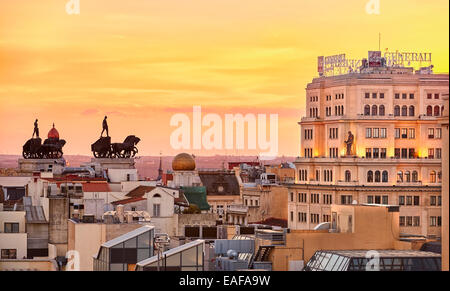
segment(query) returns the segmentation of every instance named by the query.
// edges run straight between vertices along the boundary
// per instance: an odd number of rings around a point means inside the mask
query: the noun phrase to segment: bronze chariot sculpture
[[[134,157],[138,152],[136,145],[139,143],[140,139],[134,135],[130,135],[125,139],[123,143],[111,143],[111,137],[108,136],[104,137],[100,137],[96,142],[91,145],[91,149],[95,158],[129,158]]]
[[[62,139],[59,139],[59,134],[57,130],[53,127],[50,131],[47,138],[42,145],[42,140],[39,136],[39,131],[37,123],[37,118],[34,125],[34,130],[32,138],[27,141],[23,146],[23,151],[22,156],[26,159],[57,159],[62,158],[63,154],[62,148],[66,143],[66,141]],[[36,134],[36,137],[33,136]]]

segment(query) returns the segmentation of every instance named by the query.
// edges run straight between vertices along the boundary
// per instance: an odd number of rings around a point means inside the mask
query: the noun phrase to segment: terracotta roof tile
[[[148,199],[141,197],[132,197],[130,198],[129,198],[112,202],[111,204],[115,205],[119,205],[119,204],[123,205],[135,202],[143,201]]]
[[[151,191],[157,187],[153,186],[143,186],[141,185],[130,191],[126,196],[131,197],[143,197],[145,193],[147,193]]]

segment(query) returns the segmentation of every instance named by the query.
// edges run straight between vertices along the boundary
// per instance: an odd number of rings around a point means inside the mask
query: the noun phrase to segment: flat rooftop
[[[373,250],[379,253],[379,258],[393,258],[414,257],[418,258],[427,257],[436,257],[440,259],[441,255],[436,253],[423,251],[407,250]],[[366,253],[371,250],[323,250],[319,252],[334,254],[343,256],[351,258],[366,258]]]

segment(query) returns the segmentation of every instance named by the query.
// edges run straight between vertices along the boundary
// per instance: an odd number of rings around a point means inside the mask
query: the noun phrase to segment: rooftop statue
[[[34,129],[32,137],[33,139],[35,134],[36,134],[36,137],[39,138],[39,132],[38,123],[38,119],[36,119],[34,123]]]
[[[23,146],[23,152],[22,154],[25,159],[53,159],[62,158],[63,154],[62,149],[66,142],[65,140],[59,138],[59,134],[53,123],[53,128],[49,132],[47,138],[42,145],[42,140],[39,136],[38,121],[37,118],[34,124],[34,130],[32,138],[27,141]],[[36,133],[36,139],[34,137]]]
[[[91,145],[91,149],[95,158],[129,158],[134,157],[138,153],[138,149],[136,147],[140,140],[139,138],[133,135],[130,135],[126,137],[123,143],[111,143],[111,138],[109,135],[107,121],[107,116],[105,116],[102,126],[103,128],[100,138],[96,142]],[[106,131],[107,136],[104,137],[102,133]]]
[[[105,116],[102,124],[102,129],[103,127],[100,137],[104,136],[103,135],[103,132],[107,131],[106,132],[107,137],[109,137],[109,131],[107,121],[107,116]]]

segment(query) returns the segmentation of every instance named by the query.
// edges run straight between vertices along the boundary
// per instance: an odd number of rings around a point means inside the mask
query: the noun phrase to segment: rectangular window
[[[379,196],[375,196],[375,204],[381,204],[381,197]]]
[[[384,99],[384,93],[380,93],[380,99]]]
[[[380,131],[380,138],[386,138],[387,136],[387,129],[385,128],[381,128]]]
[[[430,94],[427,94],[427,99],[432,99],[432,94],[428,93]]]
[[[407,196],[406,199],[406,205],[411,206],[412,204],[412,196]]]
[[[414,93],[410,93],[412,94],[409,94],[409,99],[414,99],[415,96]]]
[[[365,98],[368,99],[370,98],[370,93],[365,93]]]
[[[415,157],[415,149],[414,148],[410,148],[409,151],[409,157],[410,159],[414,159]]]
[[[409,131],[409,138],[411,139],[415,139],[415,129],[414,128],[410,128]]]
[[[414,216],[413,221],[413,226],[420,226],[420,216]]]
[[[383,195],[385,196],[382,196],[382,204],[387,205],[389,204],[389,197],[387,195]]]
[[[434,159],[434,149],[428,149],[428,158],[430,159]]]
[[[419,206],[420,204],[420,197],[418,196],[414,196],[414,204],[415,206]]]
[[[373,138],[379,138],[379,128],[374,128],[373,131]]]
[[[366,128],[366,138],[371,138],[372,136],[372,128]]]
[[[434,227],[437,226],[437,217],[433,216],[430,216],[430,226]]]
[[[401,131],[401,137],[402,139],[406,139],[407,137],[407,129],[406,128],[402,128]]]
[[[435,99],[439,99],[439,95],[441,94],[437,93],[434,95]]]
[[[405,205],[405,196],[399,196],[399,205]]]
[[[412,226],[413,225],[412,220],[412,216],[407,216],[406,219],[406,225],[408,226]]]
[[[373,204],[374,202],[373,197],[374,196],[371,195],[367,196],[367,203],[369,204]]]
[[[395,158],[399,159],[400,157],[400,149],[399,148],[395,148]]]
[[[400,99],[400,94],[399,93],[395,93],[395,99]]]
[[[401,153],[402,153],[401,155],[402,159],[407,159],[408,157],[408,149],[401,149]]]
[[[434,137],[434,128],[429,128],[428,131],[428,137],[429,139],[433,139]]]
[[[387,155],[387,149],[385,148],[381,148],[380,157],[382,159],[386,159]]]
[[[435,133],[435,138],[437,139],[441,139],[442,137],[442,129],[440,128],[436,128]]]
[[[290,220],[293,221],[294,219],[294,214],[291,210],[290,215]]]
[[[400,220],[400,226],[405,226],[405,217],[404,216],[400,216],[399,222]]]
[[[436,155],[436,159],[441,159],[442,155],[442,151],[441,148],[437,148],[435,149],[436,151],[435,150]]]
[[[19,233],[19,223],[4,223],[4,232],[7,233]]]
[[[160,215],[160,204],[153,204],[153,216],[155,217],[159,217]]]
[[[436,206],[437,203],[436,196],[430,196],[430,206]]]
[[[373,158],[378,159],[379,157],[379,148],[373,148]]]
[[[402,99],[407,99],[407,94],[406,93],[402,93]]]
[[[372,98],[375,99],[377,98],[377,93],[372,93]]]
[[[396,139],[400,138],[400,129],[399,128],[395,128],[395,137]]]
[[[17,259],[17,249],[1,249],[1,259]]]
[[[372,149],[370,148],[366,148],[366,158],[372,158]]]

